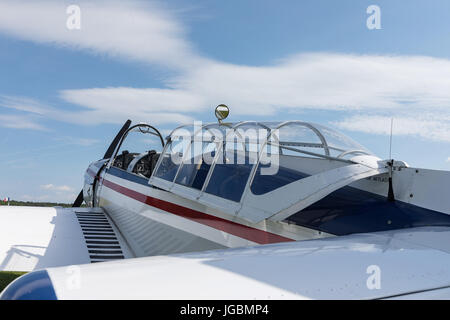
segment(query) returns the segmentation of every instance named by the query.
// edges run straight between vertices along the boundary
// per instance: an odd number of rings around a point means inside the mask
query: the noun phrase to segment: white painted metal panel
[[[0,271],[29,271],[46,267],[85,263],[89,263],[90,259],[78,221],[73,211],[60,208],[14,207],[0,207]]]
[[[65,268],[49,268],[48,272],[59,299],[369,299],[386,297],[436,289],[450,285],[450,242],[438,243],[444,239],[450,239],[450,228],[421,228],[345,236],[334,238],[259,246],[255,247],[212,251],[201,253],[175,255],[171,256],[142,258],[79,266],[79,288],[67,289],[67,273]],[[366,285],[372,274],[367,272],[369,266],[377,266],[380,271],[380,287],[376,288]],[[441,291],[445,298],[449,291]]]
[[[256,222],[269,218],[273,220],[282,220],[297,212],[322,199],[332,192],[358,180],[387,172],[387,168],[373,168],[358,164],[355,164],[333,169],[304,178],[272,191],[263,195],[255,195],[249,192],[243,202],[243,206],[239,213],[240,217]]]
[[[429,209],[445,213],[450,214],[450,171],[433,170],[416,168],[405,168],[400,171],[394,171],[393,178],[393,182],[394,192],[396,199],[405,202]]]
[[[94,261],[102,261],[108,258],[95,259],[99,255],[104,257],[108,255],[103,245],[97,242],[113,240],[101,240],[102,236],[96,235],[84,234],[82,228],[99,228],[98,221],[92,221],[92,215],[100,215],[109,221],[100,208],[63,208],[57,207],[53,208],[35,207],[9,207],[0,207],[0,271],[30,271],[49,267],[64,266],[76,264],[90,263]],[[121,254],[125,258],[135,257],[115,226],[108,223],[108,227],[113,230],[108,237],[112,238],[119,243]],[[87,247],[88,241],[94,241],[96,249]],[[85,227],[91,224],[93,227]],[[77,218],[77,214],[82,215]]]

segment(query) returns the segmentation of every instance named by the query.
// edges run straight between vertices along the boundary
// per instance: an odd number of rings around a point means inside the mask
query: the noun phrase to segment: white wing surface
[[[128,257],[132,256],[115,228],[102,210],[89,208],[73,208],[68,209],[58,208],[26,207],[1,206],[0,211],[0,271],[30,271],[43,268],[88,263],[95,261],[103,261],[115,258]],[[122,253],[118,254],[117,246]]]
[[[46,283],[40,290],[30,291],[28,298],[50,297],[55,299],[368,299],[391,298],[450,298],[450,228],[440,227],[425,227],[366,234],[360,234],[316,240],[266,245],[252,247],[167,256],[138,258],[78,266],[76,270],[76,287],[67,287],[68,280],[73,276],[68,274],[66,268],[48,268],[36,277],[27,274],[14,282],[4,291],[2,298],[21,298],[20,292],[35,286],[36,278]]]

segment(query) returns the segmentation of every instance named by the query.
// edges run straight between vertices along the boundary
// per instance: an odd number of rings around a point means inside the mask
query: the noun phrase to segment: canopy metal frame
[[[370,154],[368,151],[356,149],[354,150],[347,150],[333,146],[328,144],[325,136],[313,124],[297,120],[291,120],[280,123],[276,123],[276,126],[271,127],[262,122],[254,121],[244,121],[233,124],[227,123],[209,123],[202,126],[197,130],[191,134],[191,138],[181,163],[178,167],[175,175],[170,185],[169,190],[173,188],[180,172],[188,155],[193,142],[197,140],[197,135],[205,130],[211,131],[215,127],[226,127],[230,129],[222,139],[213,135],[212,143],[216,143],[216,151],[207,175],[201,189],[196,197],[198,199],[204,194],[209,184],[216,165],[220,156],[223,154],[227,142],[230,135],[233,134],[241,138],[244,148],[244,152],[247,152],[246,144],[238,129],[246,125],[253,125],[260,128],[266,129],[268,133],[265,140],[258,143],[262,146],[259,151],[255,162],[253,165],[242,196],[238,206],[241,207],[246,195],[249,191],[252,184],[264,150],[268,144],[279,148],[280,155],[284,149],[310,156],[331,160],[334,160],[351,164],[355,162],[343,158],[347,155],[357,153]],[[290,125],[295,125],[308,128],[319,138],[320,143],[301,142],[289,141],[279,141],[277,136],[273,134],[280,129]],[[150,180],[151,181],[154,175],[158,170],[163,159],[176,134],[177,130],[191,126],[192,125],[183,125],[174,129],[166,139],[167,141]],[[300,149],[301,147],[316,148],[321,148],[325,151],[323,154]],[[333,150],[341,152],[338,156],[332,156],[329,150]]]

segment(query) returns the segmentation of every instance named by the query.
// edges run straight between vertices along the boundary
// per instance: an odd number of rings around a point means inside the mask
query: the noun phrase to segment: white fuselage
[[[201,251],[222,248],[230,248],[291,241],[314,239],[332,236],[332,234],[292,223],[267,219],[254,223],[235,215],[208,206],[203,203],[185,198],[173,193],[150,185],[148,179],[115,167],[108,167],[101,171],[99,182],[96,192],[96,205],[102,207],[114,222],[136,256],[162,255],[175,253]],[[438,186],[448,184],[448,173],[442,172],[438,175],[432,170],[405,168],[394,172],[394,187],[398,202],[449,214],[445,208],[449,208],[448,199],[441,195],[446,190]],[[329,160],[303,158],[301,162],[286,155],[284,164],[310,175],[343,166],[341,162]],[[388,190],[387,175],[381,175],[350,183],[351,188],[377,196],[386,195]],[[93,176],[100,168],[92,164],[87,174]],[[436,185],[432,188],[429,184],[430,177],[434,178]],[[445,200],[438,202],[430,202],[429,200],[438,197]]]
[[[106,172],[102,177],[102,184],[98,191],[99,195],[99,204],[113,220],[134,252],[136,256],[158,255],[182,252],[201,251],[220,248],[249,246],[253,245],[319,238],[330,236],[326,233],[283,222],[275,222],[267,220],[256,224],[252,224],[236,217],[230,217],[229,215],[196,202],[180,197],[169,192],[138,183]],[[123,175],[130,175],[121,169],[113,169],[122,171]]]

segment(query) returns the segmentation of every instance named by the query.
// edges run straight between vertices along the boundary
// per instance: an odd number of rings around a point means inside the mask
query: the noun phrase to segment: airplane
[[[1,299],[450,299],[450,172],[410,167],[406,162],[391,159],[383,160],[344,134],[323,125],[295,120],[280,122],[245,121],[234,123],[225,122],[229,112],[227,105],[219,105],[214,112],[219,122],[186,124],[176,128],[164,139],[160,131],[149,124],[126,121],[101,159],[90,164],[84,175],[84,186],[71,208],[46,208],[0,207],[0,271],[29,271],[10,284],[1,294]]]

